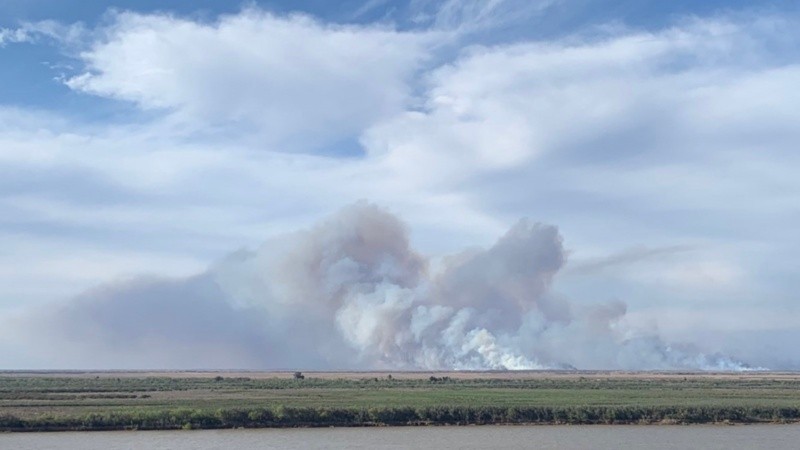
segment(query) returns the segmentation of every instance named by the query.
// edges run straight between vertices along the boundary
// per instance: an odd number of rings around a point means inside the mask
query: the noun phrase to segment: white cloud
[[[428,56],[434,36],[420,33],[403,33],[379,26],[344,26],[325,24],[304,16],[279,17],[256,9],[248,9],[238,14],[221,17],[214,23],[202,23],[172,16],[119,13],[103,32],[103,36],[80,55],[88,70],[65,81],[68,86],[79,91],[133,102],[143,109],[167,111],[172,119],[192,133],[222,133],[228,140],[256,135],[259,143],[273,150],[307,150],[347,138],[377,120],[398,112],[408,105],[411,78]]]
[[[656,153],[677,155],[724,150],[706,147],[732,144],[744,134],[763,139],[784,139],[795,134],[789,122],[797,116],[798,99],[790,85],[797,77],[798,66],[790,64],[770,64],[760,51],[779,36],[751,36],[754,25],[717,21],[695,22],[686,27],[652,33],[629,33],[589,42],[528,43],[497,47],[468,49],[460,59],[430,74],[424,110],[395,117],[369,130],[363,142],[373,155],[384,157],[389,165],[407,174],[441,183],[443,167],[448,167],[444,178],[526,166],[537,157],[558,152],[584,152],[584,158],[575,158],[576,169],[601,155],[612,162],[622,153],[648,155]],[[640,140],[628,143],[608,140],[620,135]],[[763,60],[751,67],[742,66],[741,60]],[[667,182],[667,177],[654,177],[656,181]]]
[[[20,28],[16,29],[0,28],[0,47],[1,47],[9,43],[19,43],[28,41],[30,37],[26,30]]]

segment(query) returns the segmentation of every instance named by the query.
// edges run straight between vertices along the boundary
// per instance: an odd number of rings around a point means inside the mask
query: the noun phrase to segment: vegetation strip
[[[77,376],[67,377],[0,376],[0,431],[21,431],[157,429],[417,425],[524,424],[682,424],[705,423],[783,423],[800,421],[800,377],[743,376],[739,377],[690,376],[564,377],[526,379],[500,378],[451,378],[443,375],[424,378],[361,377],[345,379],[316,378],[306,375],[293,379],[277,378],[256,379],[218,376],[205,378]]]

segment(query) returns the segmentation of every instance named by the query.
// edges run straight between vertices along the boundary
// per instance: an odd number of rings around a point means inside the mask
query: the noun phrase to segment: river
[[[469,449],[503,448],[508,449],[595,449],[644,448],[648,450],[673,449],[797,449],[800,444],[800,424],[789,425],[685,426],[505,426],[346,428],[168,431],[70,432],[35,433],[0,433],[0,450],[52,449],[71,450],[171,449],[277,449],[292,448],[315,449],[404,449],[408,448]]]

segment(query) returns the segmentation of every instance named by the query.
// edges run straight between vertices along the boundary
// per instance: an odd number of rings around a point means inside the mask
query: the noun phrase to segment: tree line
[[[479,407],[457,406],[348,408],[306,407],[277,407],[273,408],[229,408],[210,411],[202,409],[136,410],[86,414],[82,416],[42,416],[22,418],[7,414],[0,416],[0,431],[111,430],[137,429],[142,430],[245,428],[286,427],[451,425],[518,424],[646,424],[663,423],[686,424],[709,423],[783,423],[800,421],[800,407],[640,407],[636,406],[534,407]]]

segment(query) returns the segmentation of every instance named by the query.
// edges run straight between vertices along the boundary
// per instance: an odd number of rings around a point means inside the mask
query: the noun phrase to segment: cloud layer
[[[545,25],[552,2],[494,2],[417,2],[411,28],[389,22],[342,25],[303,14],[281,15],[253,7],[207,20],[173,14],[110,11],[97,25],[40,22],[0,31],[0,53],[51,46],[57,55],[40,68],[63,93],[53,110],[0,103],[0,315],[14,315],[81,295],[89,312],[94,304],[86,290],[108,280],[108,299],[123,291],[164,299],[176,291],[192,297],[203,283],[218,284],[219,294],[198,301],[226,318],[247,332],[214,328],[232,363],[256,367],[271,358],[253,350],[278,347],[280,309],[238,320],[241,311],[296,297],[283,292],[261,301],[220,278],[227,264],[239,279],[259,261],[279,267],[261,252],[202,271],[235,247],[253,248],[264,238],[305,227],[361,197],[386,206],[413,226],[414,233],[398,241],[434,258],[416,256],[400,266],[385,291],[374,281],[364,293],[321,303],[338,305],[315,323],[340,348],[361,356],[333,358],[353,364],[419,364],[427,358],[469,366],[475,353],[462,353],[424,334],[464,317],[464,334],[477,329],[471,349],[487,338],[486,351],[474,364],[489,366],[490,354],[525,358],[525,364],[595,366],[703,366],[679,360],[722,350],[768,367],[800,367],[800,353],[783,337],[800,331],[800,308],[796,301],[800,185],[796,176],[800,32],[796,15],[755,10],[700,17],[678,17],[659,29],[631,28],[616,22],[541,39],[500,29],[507,22]],[[535,273],[516,273],[500,266],[518,258],[495,241],[521,215],[557,225],[569,241],[521,255],[549,255]],[[28,351],[0,352],[0,367],[38,364]],[[412,344],[435,350],[406,359],[384,349]],[[83,329],[112,312],[66,314]],[[509,313],[506,324],[474,296],[497,299]],[[410,320],[410,305],[426,305],[430,329]],[[355,311],[363,310],[390,324],[383,336]],[[195,364],[198,358],[167,348],[163,360]],[[664,341],[689,341],[701,350],[670,353]],[[581,352],[585,339],[609,347],[594,359]],[[546,237],[546,228],[519,226],[532,242]],[[522,283],[536,301],[526,303],[509,287]],[[325,354],[315,356],[286,362],[326,366]],[[441,259],[473,244],[490,250]],[[201,341],[204,324],[180,331]],[[106,352],[110,365],[136,363]],[[254,276],[241,281],[242,289],[265,281]],[[313,250],[282,250],[274,254],[313,254]],[[529,4],[526,14],[512,17],[520,3]],[[281,286],[279,275],[268,275],[269,286]],[[287,276],[285,289],[304,285]],[[502,283],[480,278],[487,274],[508,279]],[[642,354],[659,355],[644,365]],[[537,345],[520,337],[537,336]]]

